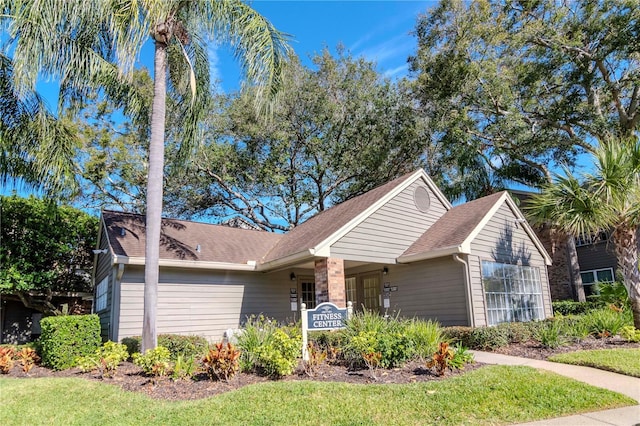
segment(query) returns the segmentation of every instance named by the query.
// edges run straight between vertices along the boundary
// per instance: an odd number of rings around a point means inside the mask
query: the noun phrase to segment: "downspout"
[[[463,270],[466,300],[468,308],[467,314],[468,314],[469,325],[472,327],[475,327],[475,313],[472,299],[471,294],[471,281],[470,277],[469,266],[465,259],[458,254],[453,254],[453,260],[463,265]]]

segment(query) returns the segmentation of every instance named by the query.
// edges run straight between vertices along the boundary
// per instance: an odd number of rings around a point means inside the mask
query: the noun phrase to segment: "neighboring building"
[[[553,314],[546,266],[550,264],[549,256],[511,197],[505,191],[454,207],[422,170],[404,176],[322,212],[285,234],[279,234],[171,219],[163,219],[160,258],[160,272],[157,323],[159,333],[197,334],[212,340],[219,340],[226,329],[240,327],[247,315],[262,313],[279,320],[298,319],[300,303],[304,302],[309,308],[328,300],[343,308],[351,300],[356,308],[398,312],[403,316],[436,319],[444,325],[484,326],[506,321],[540,320]],[[94,308],[101,319],[104,339],[117,340],[142,333],[144,276],[145,218],[139,215],[104,210],[99,235],[99,248],[108,252],[97,256],[95,271],[96,294]]]
[[[599,282],[611,282],[616,279],[617,263],[613,245],[610,240],[610,232],[601,232],[587,236],[557,238],[552,234],[552,230],[545,226],[533,226],[534,230],[552,259],[552,265],[548,268],[552,300],[583,300],[587,297],[596,293],[595,284]],[[521,205],[526,206],[527,201],[534,193],[525,191],[512,190],[508,191]],[[572,246],[575,246],[575,256],[572,256]]]

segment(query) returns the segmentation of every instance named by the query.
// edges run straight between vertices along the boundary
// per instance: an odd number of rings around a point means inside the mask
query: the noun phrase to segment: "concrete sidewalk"
[[[471,351],[474,355],[475,360],[482,363],[490,364],[528,366],[539,369],[543,369],[595,386],[611,390],[628,396],[640,402],[640,379],[619,374],[591,368],[531,359],[477,351]],[[633,426],[640,425],[640,405],[589,413],[529,423],[525,425],[561,425],[565,426],[582,425],[604,425]]]

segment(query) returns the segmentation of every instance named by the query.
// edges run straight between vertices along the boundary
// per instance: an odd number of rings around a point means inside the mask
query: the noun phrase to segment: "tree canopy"
[[[571,166],[579,153],[592,150],[598,144],[629,136],[640,127],[640,9],[636,0],[583,0],[571,1],[539,0],[535,1],[443,0],[434,8],[419,18],[415,31],[419,49],[409,62],[414,78],[414,91],[429,122],[441,157],[455,171],[447,177],[462,192],[483,182],[489,185],[513,181],[535,186],[551,180],[550,169],[560,164]],[[486,192],[486,185],[481,185],[479,192]]]
[[[360,58],[354,58],[341,48],[335,58],[326,50],[312,58],[313,67],[306,67],[293,59],[284,70],[279,100],[268,118],[258,115],[251,106],[252,94],[232,95],[218,110],[218,114],[209,118],[209,130],[201,150],[192,158],[189,171],[178,180],[168,179],[167,208],[178,216],[213,214],[220,216],[240,215],[264,230],[285,230],[298,225],[314,214],[419,167],[425,142],[419,135],[417,119],[409,92],[402,86],[383,79],[375,69],[375,64]]]
[[[92,286],[90,278],[93,266],[93,255],[92,250],[96,245],[98,229],[98,219],[82,211],[68,206],[60,206],[50,201],[33,197],[23,198],[15,196],[0,196],[0,216],[1,220],[0,233],[0,293],[16,295],[27,305],[47,312],[51,307],[34,302],[33,296],[48,295],[58,292],[92,292]]]

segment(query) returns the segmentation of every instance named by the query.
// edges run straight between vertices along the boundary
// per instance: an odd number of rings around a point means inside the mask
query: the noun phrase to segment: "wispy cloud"
[[[384,73],[384,77],[391,78],[393,78],[399,75],[405,75],[408,70],[408,64],[404,64],[404,65],[388,70],[387,69]]]
[[[363,56],[380,64],[386,60],[392,58],[396,58],[399,56],[404,56],[406,57],[411,53],[415,46],[415,41],[406,34],[402,34],[397,36],[376,45],[368,48],[358,53],[358,56]]]

